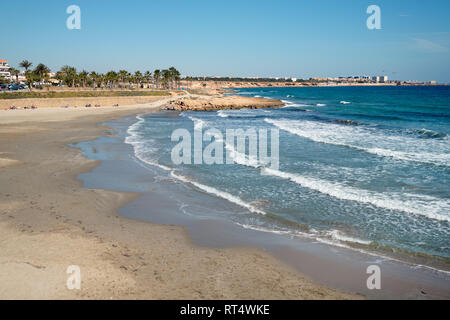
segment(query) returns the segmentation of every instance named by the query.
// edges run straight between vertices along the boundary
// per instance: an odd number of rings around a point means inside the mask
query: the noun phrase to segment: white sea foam
[[[325,104],[319,104],[321,103],[315,105],[318,107],[323,107],[327,105]]]
[[[341,183],[324,180],[281,171],[268,168],[261,169],[264,174],[272,175],[280,178],[289,180],[301,186],[333,197],[339,199],[359,202],[390,210],[395,210],[422,216],[441,221],[450,221],[450,201],[448,200],[431,197],[424,198],[420,195],[393,193],[388,194],[365,190],[345,185]]]
[[[368,245],[372,242],[368,240],[363,240],[358,238],[347,235],[338,230],[324,231],[319,231],[315,229],[311,228],[308,232],[304,232],[297,230],[283,230],[252,225],[246,224],[236,223],[246,229],[264,232],[290,236],[297,236],[304,237],[316,240],[325,243],[339,246],[349,248],[345,243],[356,243]]]
[[[335,230],[329,231],[323,235],[313,229],[308,233],[298,231],[276,230],[274,229],[246,224],[235,223],[245,229],[288,236],[297,237],[308,238],[324,244],[336,247],[344,248],[369,255],[380,259],[399,262],[409,265],[416,270],[421,268],[448,275],[450,274],[450,272],[424,265],[416,264],[410,264],[409,262],[381,254],[358,248],[349,245],[346,243],[358,243],[366,245],[370,244],[372,241],[363,240],[345,235],[339,231]]]
[[[245,208],[254,213],[257,213],[262,215],[266,215],[265,212],[248,203],[244,201],[238,197],[224,191],[219,190],[213,187],[202,184],[192,180],[182,175],[177,174],[173,171],[171,171],[171,176],[185,183],[188,183],[207,193],[214,195],[244,208]]]
[[[345,234],[338,230],[333,230],[325,233],[330,236],[333,240],[336,240],[340,242],[344,242],[357,243],[365,245],[369,245],[371,242],[371,241],[359,239],[359,238],[349,236]]]
[[[373,128],[368,128],[353,126],[344,126],[336,124],[315,122],[313,121],[301,121],[282,119],[278,120],[266,118],[265,121],[283,130],[307,139],[317,142],[342,146],[349,147],[379,156],[388,157],[400,160],[427,163],[448,166],[450,166],[450,146],[448,139],[442,140],[427,140],[410,137],[390,135],[382,133]]]
[[[225,144],[226,149],[229,151],[232,158],[236,163],[241,165],[259,169],[260,167],[263,174],[274,176],[292,181],[306,188],[343,200],[355,201],[361,203],[369,204],[380,208],[399,211],[427,217],[433,219],[443,221],[450,221],[450,201],[433,197],[413,194],[393,194],[395,193],[386,194],[368,190],[359,189],[336,182],[332,182],[321,179],[308,177],[297,174],[289,173],[278,170],[267,168],[263,168],[263,164],[253,157],[240,153],[232,146]]]
[[[283,107],[281,108],[288,108],[303,107],[308,107],[312,106],[307,104],[293,103],[289,103],[287,104]]]
[[[190,118],[194,123],[194,130],[199,131],[200,131],[207,126],[207,124],[204,120],[189,116],[189,120]]]
[[[224,110],[219,110],[217,113],[218,116],[224,118],[226,118],[230,116],[223,111]]]
[[[235,163],[246,166],[256,168],[260,167],[260,163],[257,158],[256,158],[252,156],[241,153],[236,150],[235,146],[233,146],[227,143],[225,143],[225,147],[227,151],[228,151],[230,156],[234,161]]]
[[[128,135],[125,140],[125,143],[129,144],[133,146],[135,156],[141,161],[150,165],[158,167],[166,171],[171,171],[172,169],[164,165],[160,164],[156,160],[149,159],[148,154],[149,149],[140,136],[138,131],[142,125],[146,121],[139,115],[136,117],[138,121],[129,127],[127,131]]]
[[[340,101],[340,104],[351,104],[351,102],[345,101]]]

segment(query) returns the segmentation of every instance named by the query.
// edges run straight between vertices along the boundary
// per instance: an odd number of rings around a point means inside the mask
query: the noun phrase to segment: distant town
[[[211,81],[216,85],[223,84],[224,87],[247,86],[328,86],[351,85],[437,85],[437,81],[430,81],[426,82],[416,81],[391,80],[385,75],[364,76],[316,77],[306,79],[291,77],[275,77],[271,78],[265,77],[231,77],[209,76],[181,76],[176,69],[148,71],[142,73],[138,71],[132,74],[125,70],[111,71],[103,75],[99,73],[83,71],[77,72],[75,68],[67,66],[62,67],[58,72],[53,72],[43,64],[39,64],[32,70],[32,63],[25,60],[20,63],[19,68],[10,67],[7,60],[0,58],[0,90],[19,90],[32,88],[53,87],[102,87],[104,82],[108,85],[112,84],[116,87],[115,83],[124,83],[133,84],[137,87],[144,88],[144,83],[152,83],[152,87],[165,88],[164,83],[167,89],[176,89],[180,87],[170,88],[170,83],[175,83],[182,87],[210,87]]]

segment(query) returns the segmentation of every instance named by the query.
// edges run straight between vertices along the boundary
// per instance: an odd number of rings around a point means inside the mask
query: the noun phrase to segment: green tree
[[[24,61],[20,62],[19,67],[24,68],[25,70],[26,82],[30,89],[31,90],[34,77],[34,75],[33,74],[29,72],[29,68],[32,66],[32,62],[31,62],[27,60],[22,60]]]
[[[63,66],[59,72],[61,78],[65,84],[71,87],[75,87],[76,77],[77,79],[77,73],[76,68],[66,65],[64,66]]]
[[[118,77],[123,84],[126,82],[129,82],[130,74],[128,71],[124,70],[119,70],[118,75]]]
[[[146,71],[144,74],[144,81],[147,83],[147,89],[149,85],[148,84],[151,82],[152,78],[152,73],[150,71]]]
[[[18,83],[19,82],[18,77],[20,73],[20,71],[19,70],[12,67],[9,70],[10,74],[16,77],[16,83]]]
[[[99,74],[95,73],[97,72],[94,72],[94,71],[90,73],[89,76],[91,78],[93,85],[93,89],[97,88],[97,86],[99,83]]]
[[[136,71],[134,75],[135,80],[137,85],[137,89],[138,89],[142,86],[141,85],[143,79],[143,76],[141,72],[140,71]]]
[[[83,88],[85,88],[89,77],[89,73],[86,71],[84,70],[82,71],[78,74],[78,78],[81,82]]]
[[[22,60],[24,61],[20,62],[19,67],[20,67],[25,69],[25,73],[27,73],[29,69],[32,65],[32,62],[31,62],[27,60]]]
[[[49,72],[50,74],[50,69],[46,66],[43,64],[41,63],[36,66],[36,67],[33,71],[33,72],[38,78],[40,82],[46,79],[47,79]]]
[[[0,75],[0,84],[4,84],[8,83],[7,79],[2,75]]]
[[[32,90],[34,81],[35,82],[40,81],[39,75],[36,74],[36,73],[29,70],[30,71],[25,72],[26,82],[26,83],[30,89],[31,90]]]
[[[113,88],[115,84],[120,78],[119,79],[119,74],[114,71],[109,71],[105,76],[105,81],[107,82],[107,86],[110,88]]]
[[[170,89],[172,77],[172,75],[170,71],[166,69],[165,69],[163,70],[162,71],[162,79],[163,87],[167,88],[165,89]]]
[[[178,90],[178,85],[181,78],[180,77],[180,73],[176,68],[172,67],[170,69],[169,67],[170,78],[171,76],[171,81],[173,81],[175,85],[175,89]]]
[[[158,69],[156,69],[153,74],[153,78],[155,82],[156,88],[159,88],[159,82],[161,78],[161,71]]]

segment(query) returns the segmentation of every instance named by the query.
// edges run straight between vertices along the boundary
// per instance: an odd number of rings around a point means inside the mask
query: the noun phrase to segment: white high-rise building
[[[388,81],[388,76],[373,76],[372,78],[372,82],[373,81],[377,83],[387,83]]]
[[[10,71],[9,73],[10,66],[9,68],[8,61],[6,60],[0,59],[0,76],[2,76],[6,78],[9,78],[10,76]]]

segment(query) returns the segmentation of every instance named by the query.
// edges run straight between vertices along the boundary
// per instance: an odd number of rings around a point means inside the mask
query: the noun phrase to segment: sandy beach
[[[138,198],[140,194],[82,188],[82,182],[76,178],[81,173],[90,172],[99,165],[98,161],[89,160],[82,156],[79,149],[69,147],[68,144],[90,140],[109,133],[99,123],[125,116],[157,110],[171,98],[155,98],[151,103],[115,108],[111,107],[67,109],[54,108],[33,110],[0,111],[0,239],[0,299],[338,299],[361,298],[321,286],[261,249],[251,248],[214,249],[194,246],[185,229],[179,226],[154,224],[124,218],[118,215],[117,209]],[[68,290],[66,269],[72,265],[80,266],[82,279],[81,290]]]

